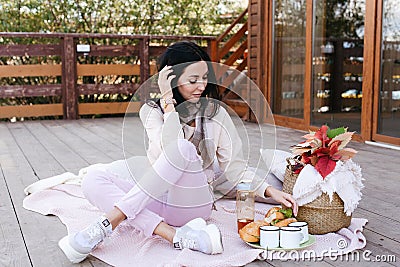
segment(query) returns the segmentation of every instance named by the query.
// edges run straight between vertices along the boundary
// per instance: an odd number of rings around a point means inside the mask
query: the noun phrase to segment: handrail
[[[169,40],[180,40],[184,39],[197,40],[216,40],[216,36],[204,36],[194,35],[188,36],[166,35],[148,35],[126,34],[109,34],[87,33],[46,33],[24,32],[0,32],[0,37],[19,38],[24,38],[22,37],[28,38],[32,37],[49,38],[62,38],[67,36],[74,38],[104,38],[127,39],[149,39],[160,40],[164,39]]]
[[[235,86],[235,82],[236,82],[240,73],[247,67],[248,59],[245,53],[248,47],[248,41],[246,35],[248,28],[248,23],[244,19],[245,15],[249,12],[247,7],[224,32],[216,39],[215,43],[216,49],[213,49],[216,53],[215,57],[218,61],[222,61],[224,64],[216,74],[218,79],[222,82],[219,88],[219,94],[222,100],[228,104],[232,109],[236,111],[239,116],[245,119],[248,118],[249,113],[249,109],[243,100],[246,96],[246,86],[236,86],[235,92],[231,91],[232,86]],[[243,24],[238,30],[234,29],[239,23]],[[233,68],[237,71],[228,71]],[[229,39],[225,38],[229,35]]]
[[[245,23],[240,30],[225,43],[224,46],[219,49],[218,54],[220,58],[223,58],[229,51],[238,41],[238,40],[244,36],[246,31],[247,31],[247,23]]]
[[[222,83],[222,87],[226,87],[226,88],[230,86],[239,75],[245,68],[247,64],[247,56],[243,61],[236,69],[237,71],[234,72],[227,77]]]
[[[227,29],[227,30],[216,39],[217,42],[221,42],[223,38],[225,38],[229,33],[243,18],[247,13],[248,12],[248,8],[246,8],[239,16],[239,17],[235,19],[235,20]]]
[[[225,62],[226,65],[233,65],[234,62],[239,59],[241,55],[243,55],[245,51],[247,48],[247,40],[245,40],[240,46],[239,48],[235,50],[235,51]]]

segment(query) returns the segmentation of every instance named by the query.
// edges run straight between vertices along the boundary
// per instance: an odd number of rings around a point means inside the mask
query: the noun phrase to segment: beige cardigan
[[[214,142],[214,151],[208,151],[214,158],[214,172],[223,172],[217,179],[214,184],[214,193],[218,195],[228,195],[233,196],[235,185],[241,181],[252,181],[252,186],[256,191],[256,195],[265,199],[264,193],[269,184],[265,182],[264,177],[260,178],[248,164],[244,159],[242,151],[242,142],[234,124],[226,109],[221,106],[216,115],[205,123],[206,127],[206,133],[210,133],[205,138],[212,138]],[[144,104],[140,110],[140,116],[149,140],[149,145],[147,151],[148,160],[152,163],[157,159],[162,152],[163,148],[178,138],[184,138],[184,132],[177,112],[173,112],[163,113],[159,108]]]
[[[177,138],[184,138],[182,127],[179,120],[177,111],[163,114],[160,109],[144,104],[140,111],[140,117],[149,138],[149,146],[147,150],[147,156],[136,156],[123,160],[119,160],[106,164],[95,164],[81,169],[77,175],[69,172],[59,175],[38,181],[26,187],[24,191],[27,195],[31,193],[55,186],[63,183],[80,185],[84,177],[89,169],[107,169],[118,174],[121,179],[132,180],[132,175],[137,178],[141,177],[162,152],[162,147],[167,145]],[[255,175],[254,168],[249,167],[242,154],[242,143],[234,124],[226,110],[221,106],[219,112],[210,120],[206,124],[206,132],[211,134],[207,137],[213,139],[215,143],[215,150],[210,154],[214,156],[214,162],[213,167],[218,177],[212,185],[213,187],[216,200],[224,196],[233,197],[235,192],[234,188],[237,183],[243,180],[252,180],[256,193],[260,198],[258,201],[265,199],[264,193],[269,184],[265,182],[265,178]],[[218,173],[222,171],[222,176]]]

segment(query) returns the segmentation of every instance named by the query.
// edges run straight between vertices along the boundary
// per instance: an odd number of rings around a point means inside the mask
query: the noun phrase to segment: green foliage
[[[232,17],[225,21],[221,17],[221,9],[234,16],[239,14],[244,8],[238,8],[237,1],[231,0],[181,0],[172,2],[168,0],[88,0],[84,1],[68,0],[51,1],[47,0],[0,0],[0,12],[1,20],[0,31],[9,32],[15,31],[20,32],[53,32],[76,33],[118,33],[172,35],[201,35],[218,34],[232,21]]]
[[[333,138],[337,136],[346,132],[346,128],[342,127],[338,127],[340,128],[330,129],[328,130],[327,135],[329,138]]]

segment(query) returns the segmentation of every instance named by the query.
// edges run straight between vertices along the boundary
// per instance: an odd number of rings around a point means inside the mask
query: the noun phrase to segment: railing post
[[[77,79],[77,64],[76,43],[76,39],[67,35],[62,38],[62,91],[63,113],[63,118],[71,120],[78,118],[78,104]]]
[[[218,53],[218,43],[216,39],[212,40],[208,40],[208,52],[210,56],[212,62],[219,62]]]
[[[150,70],[149,43],[149,39],[147,38],[141,38],[139,42],[139,48],[140,68],[140,84],[144,83],[149,79],[150,75]],[[137,95],[138,95],[142,104],[144,103],[146,97],[142,89],[141,91],[139,91]]]
[[[143,83],[149,78],[150,74],[149,54],[149,40],[148,38],[144,38],[139,41],[140,50],[139,54],[140,58],[140,75],[141,83]]]

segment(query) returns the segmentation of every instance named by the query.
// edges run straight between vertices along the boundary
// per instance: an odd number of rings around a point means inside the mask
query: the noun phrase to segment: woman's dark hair
[[[173,98],[177,101],[177,106],[185,102],[186,101],[180,93],[177,87],[177,82],[179,78],[182,74],[186,68],[188,66],[199,61],[205,61],[207,64],[209,72],[207,85],[201,96],[204,101],[204,98],[219,100],[218,87],[216,83],[216,78],[214,70],[209,56],[200,46],[195,43],[188,41],[181,41],[175,43],[168,47],[166,51],[159,57],[157,63],[157,68],[159,72],[166,66],[172,66],[173,74],[177,76],[172,80],[171,85],[173,94]],[[219,101],[212,101],[216,103]]]

